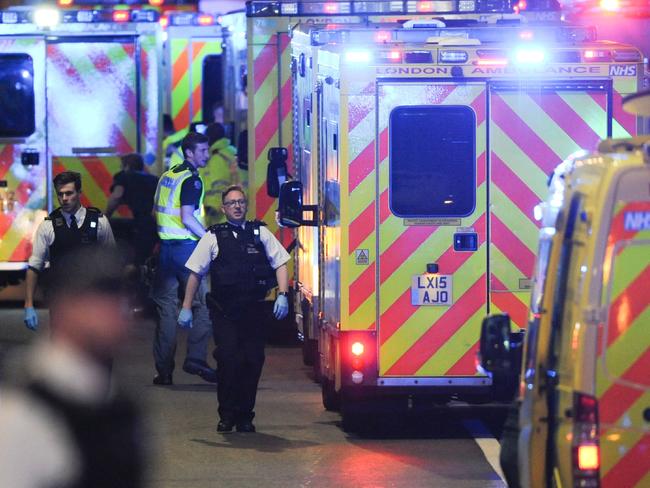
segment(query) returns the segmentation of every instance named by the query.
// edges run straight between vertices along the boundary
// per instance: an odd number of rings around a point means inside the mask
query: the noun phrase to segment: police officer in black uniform
[[[25,311],[25,324],[30,329],[35,331],[38,327],[38,317],[33,307],[34,295],[39,275],[49,260],[51,267],[55,267],[58,260],[64,255],[87,245],[102,244],[115,245],[114,237],[108,219],[97,209],[92,207],[86,208],[81,205],[81,176],[78,172],[67,171],[59,174],[53,180],[55,190],[60,207],[53,211],[39,226],[35,235],[32,253],[28,263],[29,267],[26,274]]]
[[[261,304],[270,289],[277,285],[279,291],[274,306],[274,315],[279,321],[288,314],[288,278],[287,263],[290,256],[273,234],[260,221],[246,221],[247,200],[242,187],[232,185],[222,194],[222,208],[227,219],[226,223],[214,225],[201,239],[185,265],[191,272],[186,289],[184,302],[178,321],[181,326],[191,326],[192,317],[191,306],[193,297],[203,276],[210,272],[212,290],[210,297],[211,314],[217,340],[217,387],[220,421],[217,427],[218,432],[230,432],[236,426],[238,432],[256,432],[253,423],[256,392],[264,361],[264,346],[265,338],[264,321],[260,319]]]

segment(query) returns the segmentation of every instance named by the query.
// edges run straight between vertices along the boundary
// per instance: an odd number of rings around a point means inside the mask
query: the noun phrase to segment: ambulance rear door
[[[486,384],[486,377],[476,377],[474,360],[481,322],[487,311],[486,186],[486,83],[451,83],[433,80],[401,81],[380,81],[377,87],[378,102],[376,143],[379,171],[377,180],[378,226],[376,255],[378,264],[377,287],[380,384],[396,386],[473,386]]]
[[[21,269],[31,254],[31,240],[36,228],[45,216],[47,207],[47,184],[49,177],[46,154],[45,63],[45,42],[43,36],[7,36],[0,33],[0,270]]]
[[[607,245],[603,265],[602,302],[604,323],[597,348],[596,375],[596,394],[599,409],[601,458],[600,475],[603,488],[650,486],[650,286],[650,172],[650,166],[627,169],[615,186],[609,229],[605,228],[601,241]]]
[[[49,38],[47,44],[47,71],[48,154],[52,162],[52,170],[54,174],[67,170],[81,172],[83,184],[82,205],[105,209],[113,174],[120,170],[120,155],[142,151],[144,145],[139,128],[142,121],[141,105],[139,101],[140,92],[137,36],[133,35],[107,36],[65,36]],[[52,206],[57,207],[56,199],[52,192]]]
[[[489,83],[489,136],[490,160],[489,183],[490,205],[489,219],[490,237],[489,257],[491,313],[508,312],[516,328],[526,328],[527,310],[540,223],[534,216],[534,207],[546,198],[549,177],[555,167],[568,156],[580,149],[594,150],[600,140],[611,134],[611,83],[607,81],[525,81],[501,81]]]

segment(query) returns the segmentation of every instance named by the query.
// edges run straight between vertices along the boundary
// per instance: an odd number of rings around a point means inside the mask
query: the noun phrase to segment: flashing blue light
[[[537,64],[542,63],[545,59],[545,53],[543,49],[537,48],[520,48],[515,51],[515,59],[517,63],[526,64]]]
[[[345,54],[345,61],[350,62],[369,63],[371,59],[371,55],[370,51],[347,51]]]

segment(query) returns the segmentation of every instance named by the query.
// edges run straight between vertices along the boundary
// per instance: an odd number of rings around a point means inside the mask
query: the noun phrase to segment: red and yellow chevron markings
[[[478,327],[485,312],[486,284],[485,239],[486,235],[485,190],[485,95],[484,85],[462,86],[441,83],[433,85],[419,85],[379,86],[379,115],[374,110],[374,85],[359,86],[355,95],[349,98],[347,105],[349,116],[349,187],[350,215],[356,215],[349,226],[348,262],[354,263],[355,249],[367,248],[371,251],[369,267],[350,266],[348,320],[341,326],[355,329],[376,327],[375,311],[377,296],[375,281],[379,280],[379,311],[380,375],[474,375],[475,371],[472,350],[479,336]],[[418,104],[470,104],[475,111],[479,128],[477,146],[477,211],[463,222],[465,226],[473,226],[479,235],[480,247],[477,253],[455,253],[451,245],[453,229],[448,227],[418,226],[407,227],[390,212],[388,202],[388,115],[395,106]],[[438,262],[443,274],[454,274],[455,302],[451,307],[414,307],[410,302],[411,276],[422,273],[422,262]],[[377,116],[379,120],[379,135],[375,138]],[[379,259],[372,255],[378,247]],[[379,189],[375,190],[378,170]],[[375,150],[379,163],[375,166]]]
[[[57,157],[53,158],[53,176],[64,171],[75,171],[80,173],[82,177],[82,189],[81,202],[86,207],[95,207],[103,211],[106,207],[114,174],[120,170],[121,161],[119,157],[115,156],[98,157],[94,156],[83,156],[79,157]],[[121,217],[130,217],[131,215],[127,207],[121,205],[116,212]]]
[[[137,146],[136,112],[137,108],[135,89],[135,47],[133,43],[97,43],[86,44],[78,43],[47,44],[48,62],[48,87],[52,90],[56,90],[56,96],[48,98],[48,111],[50,115],[50,130],[57,133],[50,135],[50,147],[52,155],[61,155],[62,151],[57,146],[57,139],[65,143],[69,132],[74,130],[74,126],[66,127],[62,119],[57,120],[56,114],[76,104],[78,112],[84,109],[82,113],[94,113],[99,117],[111,116],[113,121],[107,134],[101,132],[92,135],[101,139],[96,141],[87,141],[88,145],[112,147],[119,153],[123,154],[133,152]],[[103,97],[97,97],[98,85],[106,90]],[[93,120],[85,120],[86,124],[93,124]],[[100,120],[97,124],[105,124],[107,120]],[[58,88],[63,86],[67,87],[65,92]]]
[[[650,404],[650,337],[647,332],[647,325],[650,321],[650,290],[647,285],[650,279],[650,231],[633,231],[624,229],[624,217],[626,212],[637,211],[650,211],[650,201],[619,204],[609,232],[607,260],[613,260],[613,266],[603,281],[607,285],[610,281],[611,298],[606,333],[601,335],[602,340],[597,361],[598,374],[596,387],[600,413],[602,460],[601,474],[603,488],[627,488],[648,486],[650,482],[650,432],[644,428],[643,412]],[[628,245],[619,247],[614,254],[614,244],[624,242]]]

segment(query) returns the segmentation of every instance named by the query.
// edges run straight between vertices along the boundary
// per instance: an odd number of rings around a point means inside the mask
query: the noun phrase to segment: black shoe
[[[173,384],[172,380],[172,376],[171,374],[165,375],[160,374],[156,374],[153,379],[153,384],[156,385],[171,385]]]
[[[248,433],[252,433],[256,432],[256,429],[252,422],[248,421],[249,422],[241,422],[236,425],[237,432]]]
[[[226,420],[220,420],[217,426],[217,432],[232,432],[232,430],[234,426],[234,422]]]
[[[186,359],[183,365],[183,371],[189,374],[197,375],[206,381],[206,382],[215,383],[217,382],[217,374],[215,369],[210,368],[208,364],[204,361],[193,359]]]

